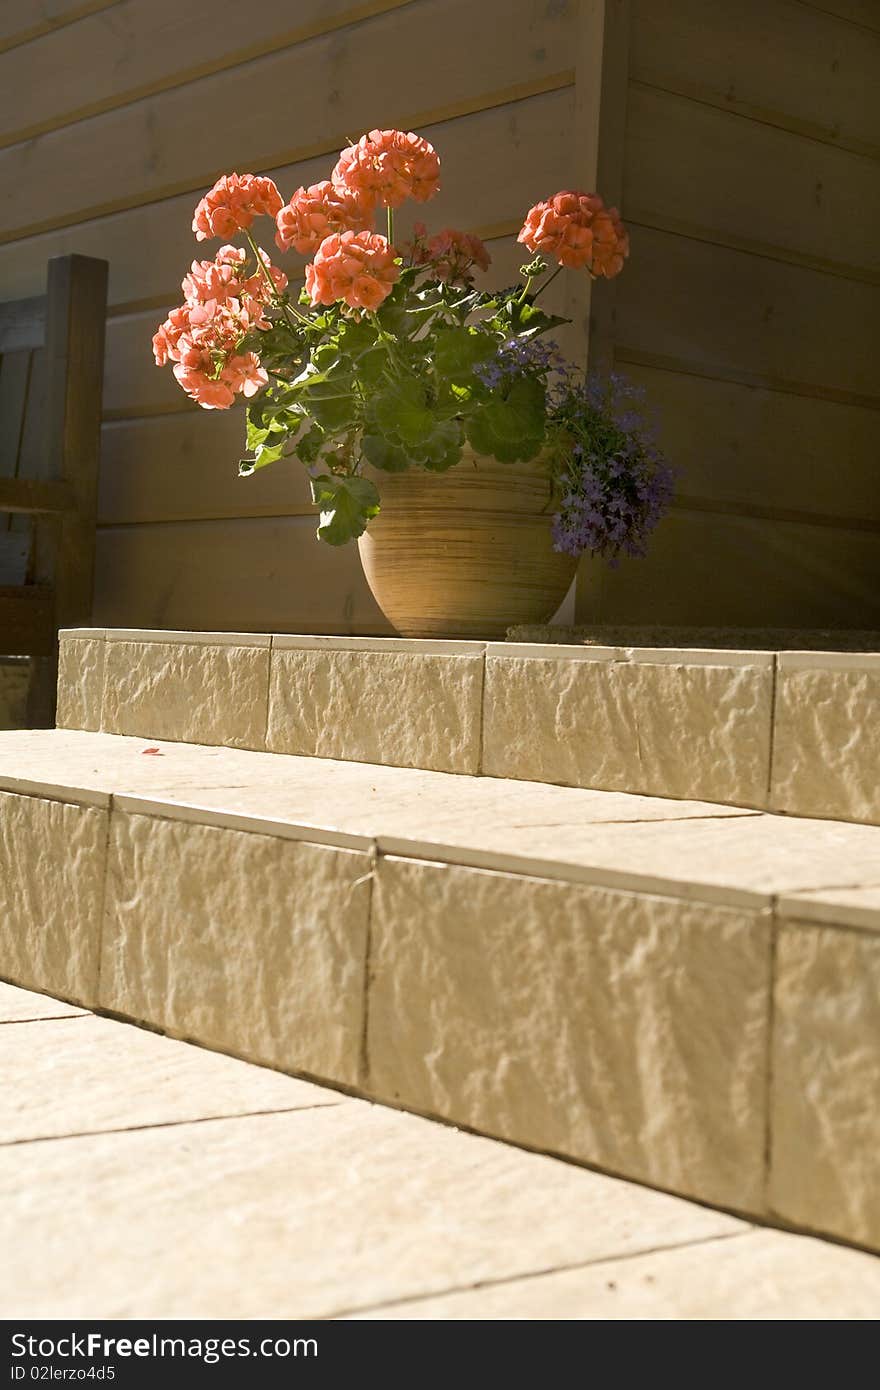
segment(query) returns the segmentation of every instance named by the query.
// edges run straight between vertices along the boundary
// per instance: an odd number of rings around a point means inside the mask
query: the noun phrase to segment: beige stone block
[[[278,752],[471,774],[479,770],[483,658],[480,650],[466,651],[470,644],[462,644],[465,654],[434,654],[428,651],[335,650],[330,647],[273,649],[269,705],[267,748]]]
[[[880,938],[865,933],[786,922],[780,928],[777,952],[772,1076],[770,1204],[774,1211],[787,1220],[880,1249],[880,1105]]]
[[[636,790],[639,782],[638,745],[634,714],[626,700],[620,672],[622,663],[613,650],[581,649],[568,660],[551,656],[494,654],[499,648],[491,647],[486,658],[483,735],[483,772],[489,775],[612,790]]]
[[[84,1011],[50,996],[0,982],[0,1024],[15,1023],[80,1016]]]
[[[88,638],[72,637],[62,634],[59,647],[59,660],[56,721],[59,728],[98,731],[101,727],[105,649],[105,639],[101,636]]]
[[[176,1034],[274,1066],[355,1085],[361,1052],[370,859],[367,855],[266,836],[114,812],[111,826],[100,996],[102,1006]]]
[[[89,1007],[95,1004],[107,831],[107,811],[28,796],[0,792],[0,974],[13,983],[45,991]]]
[[[626,700],[635,720],[641,777],[634,790],[661,796],[701,798],[712,801],[762,807],[768,802],[773,682],[773,658],[765,653],[638,652],[620,672]]]
[[[385,1306],[353,1317],[362,1320],[876,1320],[880,1299],[880,1261],[870,1255],[802,1236],[755,1230],[633,1257],[452,1293],[446,1296]]]
[[[647,651],[627,652],[598,648],[557,648],[564,656],[508,655],[503,647],[491,646],[487,654],[484,726],[484,770],[489,774],[674,797],[688,797],[753,806],[766,805],[769,773],[773,657],[762,653]]]
[[[341,1103],[340,1094],[282,1074],[109,1019],[81,1015],[0,1030],[0,1064],[4,1075],[15,1083],[0,1087],[0,1138],[7,1143],[216,1118]]]
[[[0,1306],[8,1318],[295,1318],[322,1317],[471,1284],[720,1235],[743,1227],[736,1219],[667,1196],[379,1107],[350,1102],[292,1113],[64,1139],[28,1147],[25,1173],[21,1147],[0,1148],[0,1248],[16,1255],[0,1262]]]
[[[265,747],[269,672],[268,638],[263,645],[246,645],[124,640],[107,641],[105,660],[105,685],[102,724],[104,732],[253,749]]]
[[[851,654],[817,655],[784,652],[780,658],[776,702],[772,803],[776,809],[799,815],[826,816],[880,824],[880,656]]]
[[[755,1212],[762,1209],[770,933],[769,915],[401,860],[381,860],[374,885],[368,1049],[370,1091],[378,1096],[515,1142],[547,1149],[701,1199]]]

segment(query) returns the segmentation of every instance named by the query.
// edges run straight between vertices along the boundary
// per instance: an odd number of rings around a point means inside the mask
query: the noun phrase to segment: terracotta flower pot
[[[456,466],[442,474],[413,470],[395,474],[365,470],[379,488],[383,507],[358,542],[363,569],[374,597],[397,632],[406,637],[502,639],[511,625],[547,622],[559,607],[574,576],[577,560],[553,549],[551,533],[552,507],[550,481],[540,458],[528,463],[507,464],[467,452]]]

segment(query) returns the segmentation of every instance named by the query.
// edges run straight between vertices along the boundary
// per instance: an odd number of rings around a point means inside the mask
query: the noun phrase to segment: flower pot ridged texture
[[[503,639],[510,625],[548,622],[562,602],[575,574],[577,559],[553,550],[551,529],[553,506],[550,481],[542,458],[510,465],[466,451],[458,464],[442,474],[412,469],[398,474],[364,470],[381,491],[382,507],[358,542],[364,572],[375,599],[395,630],[405,637]]]

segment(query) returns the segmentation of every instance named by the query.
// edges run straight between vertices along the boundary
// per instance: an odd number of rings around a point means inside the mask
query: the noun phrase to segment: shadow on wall
[[[29,657],[0,656],[0,730],[5,730],[26,727],[26,701],[29,678]]]

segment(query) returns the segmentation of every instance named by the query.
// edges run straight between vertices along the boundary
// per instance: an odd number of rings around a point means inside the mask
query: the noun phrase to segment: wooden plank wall
[[[528,205],[579,178],[594,176],[595,135],[576,126],[574,72],[586,70],[575,48],[584,39],[594,88],[601,58],[601,0],[361,0],[251,0],[244,24],[240,0],[116,0],[88,6],[42,0],[13,0],[21,43],[5,15],[0,40],[0,177],[11,195],[0,204],[0,299],[40,292],[48,256],[74,250],[110,260],[110,283],[95,621],[106,624],[354,632],[387,631],[361,576],[355,548],[335,551],[317,542],[303,474],[298,465],[278,466],[245,481],[236,477],[244,427],[241,412],[207,413],[189,404],[168,372],[153,366],[149,341],[156,323],[179,297],[178,282],[197,250],[190,229],[193,205],[218,174],[229,169],[270,172],[284,192],[326,176],[341,145],[373,125],[419,129],[439,147],[444,165],[443,191],[427,209],[406,210],[402,223],[421,212],[436,227],[458,224],[489,239],[497,275],[513,279],[523,254],[514,239]],[[560,279],[553,288],[560,308],[566,294]],[[285,268],[301,272],[302,259],[289,257]],[[274,250],[267,223],[263,243]]]
[[[579,584],[578,617],[584,621],[880,627],[880,378],[876,337],[880,306],[880,148],[880,7],[872,0],[627,0],[617,5],[618,35],[605,63],[628,69],[627,101],[604,114],[599,159],[605,183],[618,179],[632,242],[632,260],[614,288],[611,320],[594,315],[593,346],[646,388],[661,410],[663,439],[681,473],[676,511],[661,526],[648,560],[624,563],[616,572],[584,565]]]

